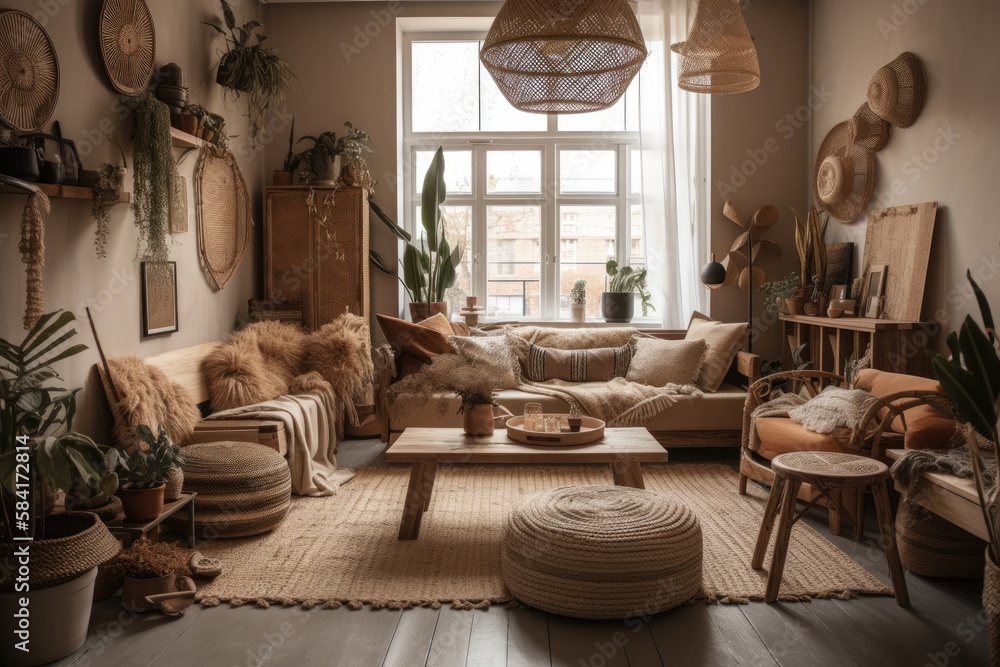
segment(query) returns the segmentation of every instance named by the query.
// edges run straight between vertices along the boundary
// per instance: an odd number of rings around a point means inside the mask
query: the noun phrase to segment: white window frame
[[[559,269],[559,207],[563,205],[597,205],[614,206],[616,210],[616,258],[621,265],[630,263],[631,243],[631,206],[641,204],[640,194],[631,192],[631,168],[630,151],[639,148],[639,132],[632,131],[558,132],[557,115],[549,113],[546,132],[412,132],[411,77],[412,43],[424,41],[484,40],[486,31],[426,31],[400,32],[401,56],[401,88],[400,203],[404,227],[416,238],[420,235],[420,225],[415,214],[420,202],[418,182],[425,174],[415,174],[416,152],[437,149],[472,150],[472,194],[449,193],[444,205],[472,206],[472,248],[465,248],[471,260],[472,292],[483,306],[487,304],[487,278],[488,265],[485,221],[487,207],[493,205],[528,205],[541,207],[540,279],[541,285],[539,316],[518,318],[533,321],[567,321],[560,318]],[[614,149],[617,153],[615,194],[559,194],[557,161],[560,149],[597,150]],[[486,156],[488,150],[539,150],[542,156],[541,195],[486,194]],[[589,285],[589,289],[603,291],[604,285]]]

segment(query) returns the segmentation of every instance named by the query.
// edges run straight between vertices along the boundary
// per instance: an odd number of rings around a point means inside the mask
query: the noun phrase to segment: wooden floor
[[[112,665],[142,666],[233,665],[256,667],[277,665],[410,666],[489,666],[642,667],[664,665],[779,665],[786,667],[831,665],[916,666],[988,665],[988,641],[980,601],[981,582],[932,579],[907,574],[912,608],[900,609],[892,597],[874,597],[845,601],[819,600],[808,603],[729,605],[694,604],[652,617],[603,622],[577,621],[532,610],[495,607],[483,612],[420,608],[409,610],[302,610],[298,608],[192,608],[179,620],[152,614],[133,617],[113,600],[95,606],[89,639],[81,652],[56,664],[82,667]],[[888,582],[886,566],[874,532],[869,530],[863,543],[830,537],[836,544],[882,580]],[[384,464],[381,445],[374,441],[348,441],[342,445],[338,463],[353,467]],[[699,461],[736,463],[736,451],[670,452],[673,463]],[[828,537],[822,515],[817,513],[804,519]]]

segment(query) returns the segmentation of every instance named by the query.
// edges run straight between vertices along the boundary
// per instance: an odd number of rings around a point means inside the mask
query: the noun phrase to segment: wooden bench
[[[283,422],[276,420],[242,419],[225,419],[221,420],[202,420],[196,427],[190,444],[230,440],[256,443],[270,447],[285,456],[287,452],[287,438]],[[213,342],[180,349],[144,358],[145,362],[161,371],[168,377],[186,390],[199,406],[205,405],[209,400],[208,390],[201,372],[202,360],[222,343]],[[114,395],[102,370],[98,365],[98,372],[107,398]]]
[[[975,482],[972,478],[962,478],[950,474],[935,472],[923,472],[914,490],[907,494],[907,498],[947,521],[988,542],[989,538]],[[888,459],[895,462],[908,451],[904,449],[889,449],[886,453]],[[897,482],[896,489],[903,493]]]

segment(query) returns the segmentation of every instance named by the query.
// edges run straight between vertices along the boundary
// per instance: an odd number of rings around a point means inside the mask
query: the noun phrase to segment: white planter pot
[[[573,303],[571,306],[571,321],[575,323],[582,323],[586,321],[586,304],[579,304]]]
[[[44,588],[34,588],[26,596],[30,599],[29,610],[30,653],[15,649],[16,640],[7,630],[0,646],[0,664],[12,667],[34,666],[60,659],[73,653],[83,645],[87,636],[98,568],[94,568],[64,583]],[[0,616],[4,619],[4,628],[8,627],[19,607],[18,600],[26,594],[14,592],[1,592],[0,597]]]

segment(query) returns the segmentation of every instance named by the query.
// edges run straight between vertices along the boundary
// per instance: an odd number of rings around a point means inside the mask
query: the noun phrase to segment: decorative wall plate
[[[101,10],[99,42],[105,69],[114,88],[123,94],[134,95],[144,90],[151,79],[155,57],[155,31],[151,14],[144,0],[104,0]]]
[[[0,11],[0,120],[19,131],[37,131],[46,123],[53,113],[59,93],[59,67],[54,47],[44,28],[27,13],[14,10]]]
[[[246,186],[233,154],[229,151],[203,145],[194,177],[199,248],[203,264],[211,285],[217,290],[223,289],[235,273],[245,253],[249,240],[252,215]]]

